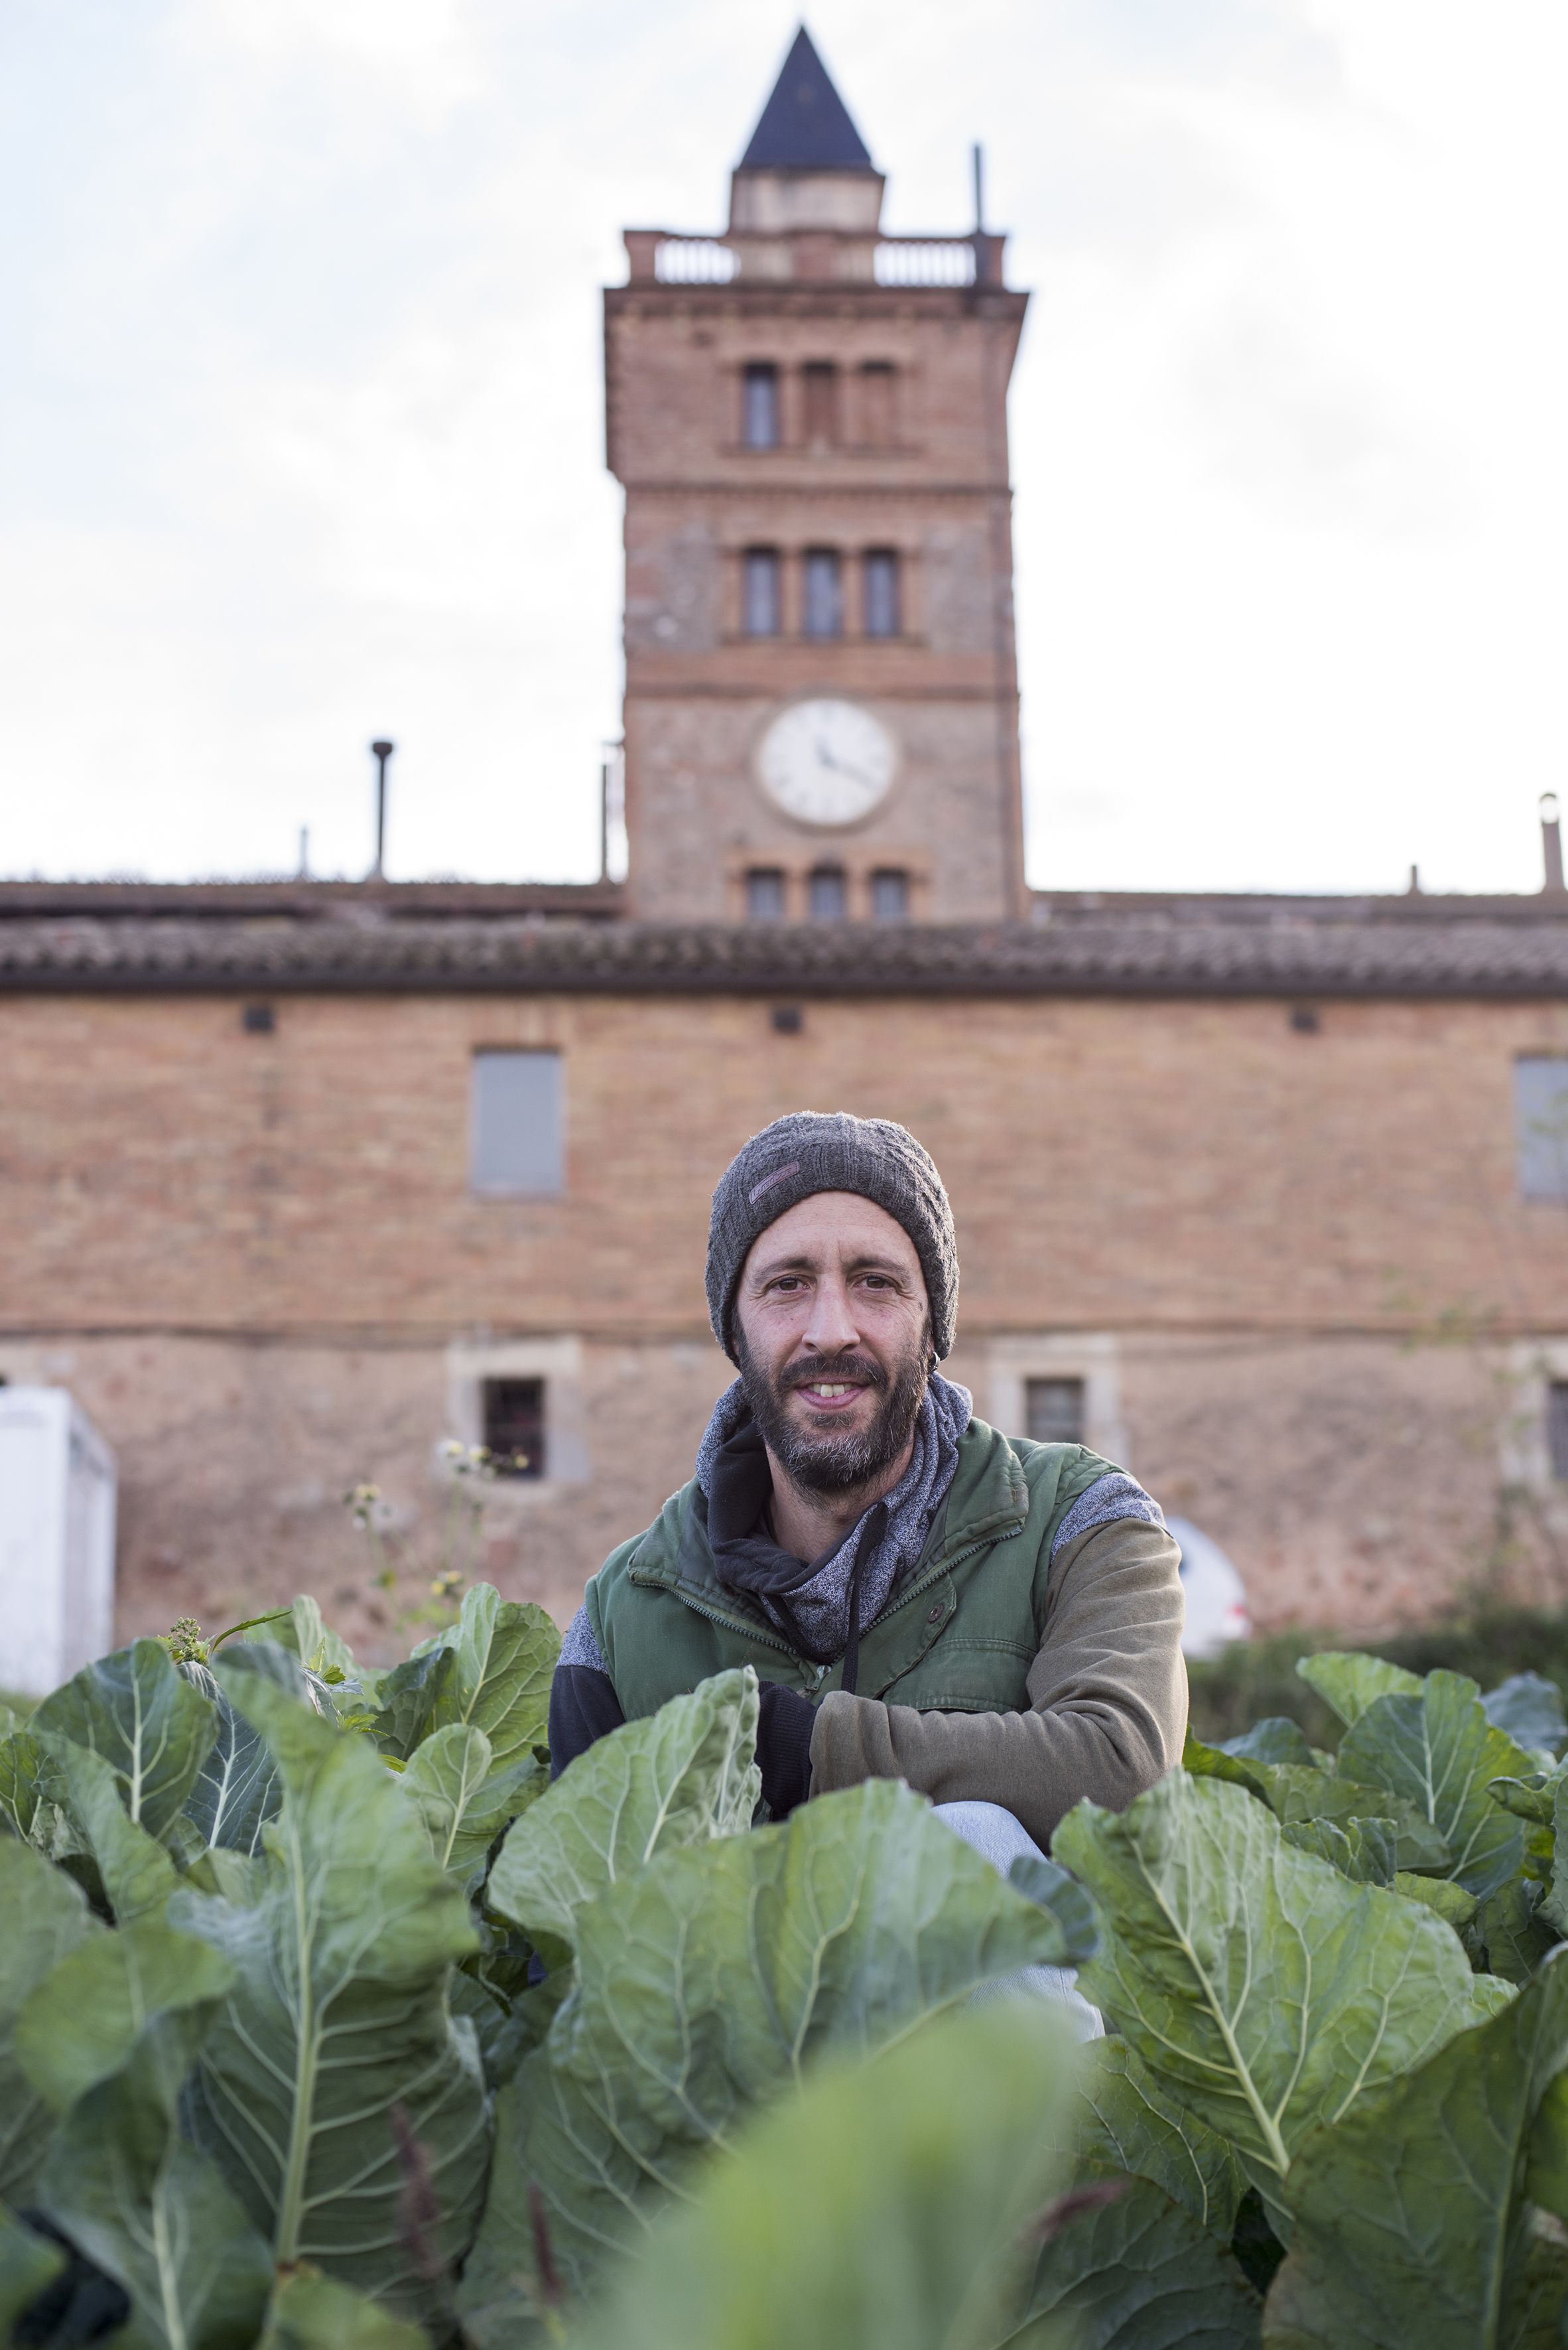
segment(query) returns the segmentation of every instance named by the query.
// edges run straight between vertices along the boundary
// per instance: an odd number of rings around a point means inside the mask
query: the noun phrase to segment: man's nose
[[[803,1335],[804,1343],[825,1355],[844,1350],[858,1344],[859,1335],[847,1286],[841,1279],[820,1280],[814,1294],[813,1309]]]

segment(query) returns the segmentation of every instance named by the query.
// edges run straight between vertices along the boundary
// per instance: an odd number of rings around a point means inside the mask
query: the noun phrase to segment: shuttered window
[[[546,1196],[559,1194],[564,1190],[564,1092],[561,1055],[554,1049],[483,1049],[473,1054],[471,1100],[471,1185],[475,1193],[493,1196]]]
[[[877,921],[896,922],[907,920],[909,910],[909,876],[904,870],[893,868],[880,868],[871,875],[871,901],[873,917]]]
[[[1514,1065],[1515,1140],[1520,1192],[1525,1200],[1568,1201],[1568,1057],[1541,1055],[1518,1058]]]
[[[808,900],[811,918],[817,920],[842,920],[846,913],[846,886],[844,869],[835,867],[822,867],[810,873],[808,883]]]
[[[817,639],[840,637],[843,627],[843,605],[840,556],[835,550],[813,549],[806,553],[805,573],[805,635]]]
[[[783,920],[784,913],[784,877],[781,868],[753,868],[746,876],[746,898],[748,917],[753,920],[771,921]]]
[[[744,445],[755,449],[772,449],[779,444],[778,371],[773,364],[760,363],[746,367],[742,380],[742,438]]]
[[[808,363],[804,370],[805,418],[805,438],[808,443],[833,445],[838,441],[838,369],[830,363]]]
[[[898,556],[895,550],[878,549],[867,552],[863,567],[864,633],[869,638],[896,638],[901,629]]]
[[[888,363],[871,362],[862,367],[860,380],[862,439],[867,447],[891,447],[895,439],[894,390],[894,369]]]
[[[777,549],[753,548],[746,551],[743,559],[742,632],[751,637],[771,637],[778,634],[781,625],[781,563]]]

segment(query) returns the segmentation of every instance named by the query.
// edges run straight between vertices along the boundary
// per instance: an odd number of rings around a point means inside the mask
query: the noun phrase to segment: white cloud
[[[477,95],[483,83],[483,52],[471,31],[473,12],[464,0],[187,0],[177,28],[184,44],[221,63],[225,50],[273,68],[308,72],[338,68],[396,89],[406,105],[421,115],[437,114]]]
[[[356,870],[369,852],[369,736],[394,734],[393,869],[591,870],[600,740],[618,727],[618,495],[603,473],[597,286],[620,274],[623,224],[717,224],[732,164],[794,28],[792,9],[678,0],[87,0],[70,12],[19,0],[0,32],[0,198],[15,228],[0,272],[13,351],[0,400],[0,618],[12,674],[0,706],[0,868],[183,871],[286,866],[303,821],[324,864]],[[900,229],[967,225],[969,139],[986,140],[992,218],[1011,227],[1013,278],[1036,289],[1013,399],[1022,661],[1037,878],[1068,885],[1398,887],[1413,857],[1434,884],[1531,886],[1534,793],[1561,775],[1567,372],[1555,291],[1568,170],[1555,118],[1568,36],[1548,0],[1500,0],[1478,41],[1471,12],[1439,0],[976,0],[961,14],[927,0],[836,0],[812,25],[890,182],[889,219]]]

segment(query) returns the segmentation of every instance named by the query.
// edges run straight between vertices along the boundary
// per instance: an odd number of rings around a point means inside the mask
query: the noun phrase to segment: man
[[[597,1737],[723,1669],[751,1663],[763,1684],[758,1752],[764,1802],[778,1818],[805,1800],[875,1777],[902,1778],[999,1864],[1048,1841],[1059,1819],[1084,1795],[1119,1809],[1179,1759],[1187,1715],[1178,1550],[1154,1502],[1132,1479],[1084,1448],[1007,1439],[972,1417],[970,1394],[934,1369],[953,1346],[959,1265],[950,1206],[933,1161],[910,1133],[889,1121],[802,1113],[779,1119],[744,1145],[714,1191],[705,1283],[714,1334],[740,1373],[715,1408],[690,1482],[595,1575],[565,1640],[550,1698],[551,1772],[557,1773]]]

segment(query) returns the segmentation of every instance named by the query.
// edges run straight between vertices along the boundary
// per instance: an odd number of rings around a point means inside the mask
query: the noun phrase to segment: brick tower
[[[1002,236],[888,238],[878,228],[884,182],[803,28],[732,178],[729,228],[720,238],[628,230],[629,282],[606,293],[607,463],[626,489],[625,725],[632,906],[642,920],[998,920],[1024,910],[1005,395],[1028,296],[1003,286]]]

